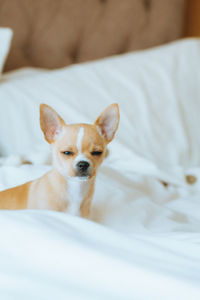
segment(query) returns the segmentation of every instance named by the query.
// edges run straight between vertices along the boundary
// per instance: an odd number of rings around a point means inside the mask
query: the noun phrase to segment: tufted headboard
[[[112,55],[145,48],[165,43],[176,39],[182,36],[183,30],[183,25],[185,0],[0,0],[0,26],[11,27],[14,32],[14,36],[11,49],[5,68],[7,70],[18,68],[24,66],[31,66],[47,68],[54,68],[63,67],[74,63],[92,60]]]

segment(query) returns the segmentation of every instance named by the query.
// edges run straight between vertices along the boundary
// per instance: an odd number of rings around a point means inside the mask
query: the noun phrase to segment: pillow
[[[0,73],[2,72],[3,68],[7,55],[9,51],[12,35],[12,30],[8,28],[0,28]]]
[[[106,162],[111,165],[114,170],[123,169],[124,173],[134,172],[151,175],[176,184],[184,181],[185,172],[200,165],[200,139],[199,128],[200,120],[199,116],[200,106],[200,41],[196,39],[188,39],[152,49],[118,56],[94,62],[77,65],[54,71],[47,71],[30,77],[17,80],[8,79],[1,83],[0,90],[1,107],[0,114],[0,150],[3,155],[22,155],[36,157],[38,153],[43,153],[43,147],[47,146],[39,126],[39,104],[43,102],[48,104],[58,111],[67,122],[93,122],[102,110],[111,103],[118,102],[120,106],[121,120],[117,136],[110,146],[111,154]]]

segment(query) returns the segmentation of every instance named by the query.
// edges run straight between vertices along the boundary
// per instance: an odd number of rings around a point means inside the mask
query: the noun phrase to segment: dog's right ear
[[[48,143],[53,143],[58,135],[59,135],[65,123],[61,117],[57,114],[55,110],[54,110],[49,106],[45,104],[41,104],[40,107],[40,126]]]

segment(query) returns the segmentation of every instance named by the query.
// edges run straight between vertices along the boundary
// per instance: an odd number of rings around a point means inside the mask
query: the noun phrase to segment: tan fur
[[[0,209],[23,209],[27,208],[27,203],[30,185],[30,182],[24,184],[1,192],[0,195]]]
[[[40,178],[14,188],[4,191],[0,193],[0,209],[47,209],[59,211],[68,211],[73,214],[88,218],[90,214],[91,202],[94,191],[95,180],[97,170],[104,158],[107,144],[112,140],[117,129],[119,121],[119,113],[117,104],[110,105],[99,117],[94,125],[84,124],[80,124],[66,125],[63,120],[53,109],[48,106],[43,104],[40,108],[40,122],[45,138],[52,145],[53,161],[53,169],[49,172]],[[74,165],[79,154],[90,163],[90,173],[86,179],[77,178]],[[113,123],[114,127],[110,134],[112,137],[108,139],[104,131],[108,130],[102,116],[105,116],[105,112],[111,115],[109,110],[113,111],[116,119]],[[84,134],[81,140],[81,155],[77,145],[80,128]],[[93,156],[92,151],[100,151],[103,153],[99,156]],[[62,152],[71,151],[74,155],[68,156]],[[76,204],[79,207],[77,212]]]

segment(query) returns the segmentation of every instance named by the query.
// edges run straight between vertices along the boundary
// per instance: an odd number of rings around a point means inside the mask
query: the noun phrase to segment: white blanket
[[[46,172],[51,166],[40,165],[46,161],[48,151],[39,128],[38,115],[38,106],[41,101],[52,105],[64,118],[67,122],[92,122],[103,108],[110,103],[117,101],[120,105],[121,119],[118,135],[110,147],[110,155],[105,161],[98,175],[92,210],[92,222],[62,213],[40,211],[0,212],[0,299],[6,300],[47,299],[85,299],[89,300],[134,299],[198,299],[200,294],[200,171],[199,167],[200,157],[199,115],[200,107],[200,42],[196,40],[188,40],[147,51],[125,55],[92,63],[75,66],[55,71],[35,70],[27,69],[5,75],[0,85],[0,149],[3,156],[0,171],[0,189],[16,185],[37,177]],[[193,185],[188,184],[184,176],[188,174],[194,175],[197,180]],[[32,161],[35,165],[19,165],[23,159]],[[159,180],[164,180],[170,184],[166,188]]]
[[[64,300],[68,299],[99,300],[145,299],[149,300],[160,299],[193,299],[199,299],[199,270],[200,266],[199,259],[199,236],[195,234],[163,235],[158,236],[135,234],[130,238],[123,234],[118,233],[107,228],[80,218],[68,216],[66,214],[53,212],[30,212],[0,212],[1,237],[0,242],[0,263],[1,267],[0,280],[0,293],[1,299],[26,300],[51,300],[55,299]]]

